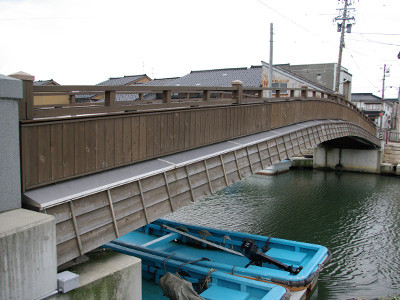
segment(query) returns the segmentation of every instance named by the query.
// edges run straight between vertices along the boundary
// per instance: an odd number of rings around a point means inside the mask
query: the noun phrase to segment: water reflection
[[[314,295],[313,299],[346,299],[359,296],[377,297],[400,293],[400,258],[399,251],[400,233],[400,201],[399,178],[355,173],[342,173],[302,170],[297,170],[276,176],[265,176],[255,175],[180,210],[169,217],[177,220],[224,229],[247,232],[325,245],[333,252],[333,260],[320,276],[318,292]]]

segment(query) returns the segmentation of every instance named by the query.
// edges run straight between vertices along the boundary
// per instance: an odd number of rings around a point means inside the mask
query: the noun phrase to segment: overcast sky
[[[0,74],[8,75],[20,71],[32,74],[39,80],[53,79],[61,84],[95,84],[112,77],[147,73],[151,78],[183,76],[193,70],[258,66],[262,60],[269,62],[269,39],[270,23],[274,23],[274,64],[288,63],[292,64],[335,63],[338,59],[340,33],[336,32],[336,24],[333,20],[339,13],[337,9],[343,7],[343,2],[336,0],[200,0],[52,0],[0,0],[0,28],[1,36],[0,59]],[[400,83],[400,61],[396,58],[400,50],[400,0],[356,0],[352,6],[356,22],[351,33],[345,36],[346,44],[342,64],[353,76],[353,92],[371,92],[381,97],[384,64],[390,65],[390,76],[386,80],[385,97],[397,97]]]

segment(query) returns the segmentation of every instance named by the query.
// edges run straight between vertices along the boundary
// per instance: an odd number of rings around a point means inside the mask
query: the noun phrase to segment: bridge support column
[[[19,144],[19,115],[18,110],[19,102],[22,98],[22,81],[17,79],[6,76],[0,74],[0,167],[0,212],[14,209],[21,208],[21,190]]]
[[[0,299],[35,299],[57,290],[56,231],[54,217],[49,215],[26,210],[21,208],[21,192],[19,128],[19,105],[23,95],[23,82],[18,79],[5,76],[0,74],[0,256]]]
[[[360,172],[371,173],[380,173],[380,169],[382,160],[382,150],[369,150],[347,149],[331,148],[320,146],[314,149],[314,155],[313,168],[322,168],[336,170]]]

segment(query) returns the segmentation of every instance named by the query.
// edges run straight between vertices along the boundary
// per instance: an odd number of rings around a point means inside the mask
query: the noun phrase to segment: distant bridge
[[[229,88],[205,87],[83,86],[54,86],[32,87],[32,82],[25,81],[25,94],[20,109],[22,180],[25,206],[54,215],[56,219],[58,264],[62,264],[139,227],[163,216],[191,202],[210,194],[284,159],[295,156],[324,142],[334,141],[338,144],[344,143],[353,147],[376,148],[380,145],[374,124],[353,105],[340,96],[307,89],[285,89],[286,95],[282,95],[278,89],[274,98],[267,99],[262,96],[268,88],[248,88],[244,91],[242,85],[238,83]],[[64,96],[69,97],[70,104],[37,106],[33,104],[33,95],[49,97]],[[79,96],[85,94],[104,95],[104,101],[95,103],[75,103]],[[135,95],[136,101],[115,101],[117,94]]]

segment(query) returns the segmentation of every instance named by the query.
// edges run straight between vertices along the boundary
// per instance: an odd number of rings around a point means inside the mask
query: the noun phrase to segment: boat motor
[[[251,261],[244,267],[246,268],[250,265],[260,266],[264,263],[268,263],[276,266],[279,268],[289,272],[296,275],[304,268],[300,265],[298,268],[291,266],[285,264],[273,258],[268,256],[261,251],[253,239],[247,238],[243,240],[243,241],[240,247],[240,252]]]

